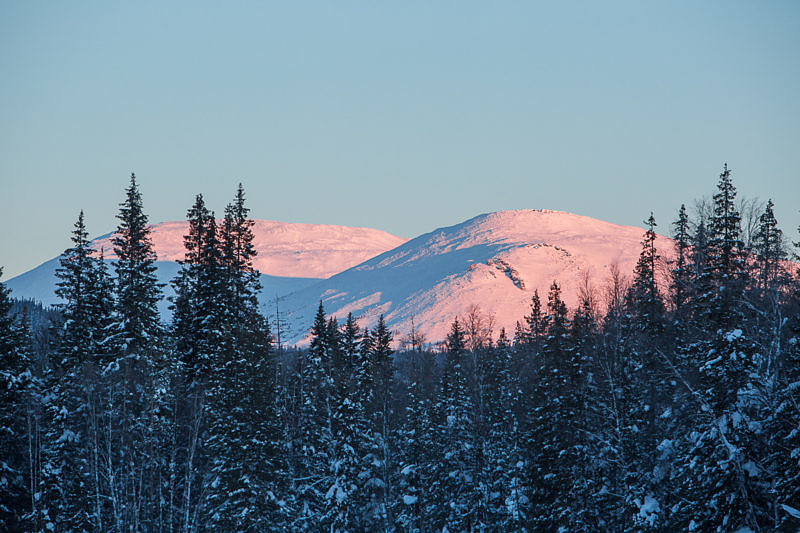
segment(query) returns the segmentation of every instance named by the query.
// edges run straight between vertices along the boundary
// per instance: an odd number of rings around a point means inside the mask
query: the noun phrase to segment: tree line
[[[442,349],[431,350],[413,330],[400,351],[382,316],[373,329],[362,328],[351,314],[341,323],[319,304],[307,349],[276,350],[269,322],[259,310],[252,227],[241,184],[219,222],[199,194],[187,214],[189,228],[168,324],[157,313],[163,287],[155,276],[155,254],[139,190],[133,174],[119,210],[112,274],[102,252],[92,250],[81,211],[57,272],[60,303],[54,311],[16,303],[3,285],[0,291],[0,522],[9,531],[556,531],[793,531],[800,527],[800,285],[769,200],[745,243],[730,170],[725,166],[709,208],[692,218],[682,205],[672,226],[675,250],[659,251],[653,215],[647,220],[640,257],[630,278],[613,268],[602,297],[587,284],[575,309],[568,309],[556,280],[543,301],[534,291],[529,314],[494,339],[491,320],[476,307],[453,321]]]

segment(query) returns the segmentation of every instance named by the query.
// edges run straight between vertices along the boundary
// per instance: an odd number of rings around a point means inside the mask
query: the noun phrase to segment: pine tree
[[[369,426],[369,437],[367,445],[367,462],[374,465],[367,480],[369,491],[369,508],[367,512],[367,520],[376,528],[388,530],[392,519],[389,515],[392,495],[391,479],[390,475],[393,457],[393,432],[392,388],[394,381],[393,349],[391,348],[392,336],[387,327],[382,314],[372,334],[372,345],[370,350],[365,353],[367,359],[365,361],[367,376],[366,384],[370,387],[367,391],[366,414]]]
[[[341,331],[335,318],[331,318],[328,323],[328,356],[332,366],[331,375],[333,380],[331,437],[332,457],[330,468],[333,481],[326,494],[329,511],[331,528],[343,530],[356,527],[360,522],[365,500],[361,486],[360,475],[364,469],[360,463],[364,450],[363,439],[368,426],[365,417],[365,408],[359,388],[357,369],[362,363],[359,352],[360,330],[352,314],[349,313],[344,327]]]
[[[532,527],[555,530],[561,527],[582,528],[582,513],[573,513],[571,508],[582,491],[580,484],[580,452],[582,444],[573,428],[581,427],[584,384],[580,360],[572,346],[568,335],[570,323],[558,284],[553,281],[548,297],[549,326],[540,359],[540,366],[534,392],[537,405],[533,413],[527,445],[528,477],[532,492],[530,499],[532,506],[528,514]]]
[[[298,527],[305,529],[313,529],[314,525],[323,523],[326,503],[326,494],[331,485],[329,472],[330,456],[329,408],[332,390],[326,359],[328,348],[327,322],[322,302],[320,302],[311,330],[311,340],[309,349],[300,355],[301,361],[299,368],[300,389],[297,443],[293,446],[300,452],[299,467],[296,473],[298,482],[294,489],[298,510]]]
[[[215,370],[210,377],[208,450],[210,457],[211,489],[208,496],[209,524],[225,530],[247,531],[279,526],[283,504],[276,495],[286,488],[286,466],[279,454],[282,431],[276,406],[277,394],[276,366],[271,348],[272,341],[268,323],[258,310],[259,275],[253,266],[253,258],[256,254],[253,244],[252,221],[244,204],[244,192],[240,183],[234,202],[227,206],[222,228],[217,233],[212,214],[208,214],[204,248],[206,252],[201,255],[201,273],[207,269],[206,288],[218,282],[216,294],[208,298],[217,305],[200,313],[207,318],[206,327],[213,324],[221,333],[220,342],[213,347],[214,356],[211,365]]]
[[[98,310],[94,308],[97,268],[84,223],[84,214],[81,210],[72,233],[73,247],[66,250],[60,259],[56,275],[59,280],[56,293],[62,301],[58,306],[63,319],[58,332],[53,369],[49,386],[50,402],[49,452],[59,475],[48,480],[51,509],[57,522],[75,530],[88,530],[100,520],[90,515],[90,510],[99,511],[89,500],[89,495],[98,493],[99,487],[92,487],[91,462],[89,439],[92,413],[98,407],[93,397],[93,391],[96,347],[100,344],[104,332],[97,327]]]
[[[711,221],[708,249],[708,268],[711,279],[718,289],[718,297],[711,301],[713,309],[711,318],[722,327],[728,327],[736,323],[737,316],[735,307],[739,302],[743,288],[745,271],[743,250],[744,244],[741,239],[741,216],[736,207],[736,190],[731,179],[731,173],[726,164],[718,182],[718,191],[714,196],[714,209]]]
[[[143,210],[142,197],[132,172],[125,200],[120,206],[118,218],[120,222],[112,241],[117,259],[115,270],[117,278],[117,307],[120,318],[124,352],[129,355],[146,356],[150,355],[161,332],[160,320],[157,305],[162,296],[161,287],[156,274],[156,255],[153,247],[148,219]]]
[[[25,397],[30,384],[30,362],[25,337],[27,333],[26,328],[17,322],[11,312],[12,304],[9,291],[4,283],[0,283],[0,448],[4,457],[0,461],[0,522],[10,531],[28,529],[31,525],[27,520],[26,514],[33,512],[35,500],[30,474],[32,467],[26,451],[26,424]]]
[[[745,304],[745,290],[747,286],[744,245],[741,239],[740,216],[735,205],[736,191],[726,164],[721,174],[709,228],[709,237],[705,252],[706,265],[700,274],[693,303],[693,323],[696,339],[686,346],[687,366],[698,374],[697,389],[692,396],[694,409],[688,411],[690,431],[679,440],[679,460],[674,473],[693,497],[679,499],[671,509],[670,526],[674,528],[724,529],[730,530],[742,527],[758,528],[764,514],[763,496],[759,470],[751,467],[755,451],[750,430],[744,420],[755,414],[748,390],[754,390],[754,341],[746,332],[750,321]]]
[[[690,290],[691,279],[691,271],[689,267],[690,262],[691,244],[691,237],[689,231],[689,220],[686,212],[685,205],[682,204],[678,214],[678,218],[673,224],[674,231],[673,236],[675,244],[676,258],[674,263],[674,267],[671,272],[671,293],[673,306],[676,312],[680,312],[686,302],[687,294]]]
[[[524,471],[522,434],[517,410],[521,397],[521,384],[514,368],[514,357],[512,348],[502,328],[496,346],[488,354],[488,367],[486,384],[487,396],[487,416],[489,423],[486,446],[488,511],[487,524],[513,531],[520,530],[525,520],[525,512],[529,503],[523,483]]]
[[[760,216],[758,229],[755,238],[755,251],[759,267],[758,280],[761,291],[766,291],[773,287],[778,280],[781,268],[781,261],[785,260],[787,255],[783,247],[782,231],[778,228],[778,224],[773,211],[774,204],[770,198],[766,206],[764,213]]]
[[[664,310],[664,306],[658,288],[656,280],[656,268],[659,257],[655,245],[656,234],[654,230],[656,223],[652,213],[645,223],[648,227],[642,242],[642,250],[634,270],[634,280],[629,295],[631,301],[633,305],[633,310],[641,327],[651,330],[655,330],[659,328]]]
[[[431,416],[431,391],[427,390],[426,380],[432,376],[435,364],[432,356],[429,352],[415,351],[412,355],[408,389],[408,400],[405,412],[405,422],[398,432],[397,453],[397,468],[394,513],[396,527],[403,531],[414,532],[429,531],[432,527],[431,516],[438,503],[429,490],[434,482],[434,470],[438,464],[438,457],[435,439],[436,431]]]
[[[480,527],[479,517],[475,513],[477,490],[475,486],[475,453],[473,426],[474,408],[473,398],[470,392],[465,365],[467,355],[465,334],[459,320],[455,319],[446,340],[445,358],[434,408],[436,415],[435,422],[438,426],[437,437],[437,447],[444,456],[434,472],[436,480],[431,490],[440,507],[432,518],[437,527],[445,527],[449,530],[466,531]]]
[[[56,276],[59,280],[55,294],[62,300],[57,306],[63,318],[63,323],[59,334],[60,354],[58,363],[67,373],[91,357],[95,333],[91,327],[93,309],[90,296],[92,292],[94,269],[94,252],[91,248],[84,222],[84,213],[81,211],[75,224],[71,239],[74,246],[64,252],[59,260],[59,266],[56,270]]]
[[[767,431],[771,436],[771,471],[774,476],[775,525],[777,530],[786,531],[794,530],[800,527],[800,457],[800,399],[800,319],[800,269],[797,270],[795,279],[789,287],[791,294],[786,310],[788,311],[788,326],[785,330],[786,340],[775,368],[777,396],[776,407],[767,427]],[[799,252],[794,255],[795,260],[800,260],[800,241],[793,244]]]

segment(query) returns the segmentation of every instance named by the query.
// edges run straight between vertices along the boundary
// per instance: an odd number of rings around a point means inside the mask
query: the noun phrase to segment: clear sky
[[[92,236],[110,232],[131,170],[137,173],[151,222],[181,219],[199,191],[219,213],[243,181],[254,217],[284,221],[370,226],[408,237],[499,209],[546,208],[573,212],[623,224],[640,225],[652,209],[664,233],[681,203],[712,193],[723,162],[728,161],[741,195],[775,199],[777,215],[787,237],[796,241],[800,212],[800,3],[793,1],[636,2],[625,2],[307,2],[0,2],[0,258],[5,280],[59,254],[68,244],[69,230],[82,207]]]

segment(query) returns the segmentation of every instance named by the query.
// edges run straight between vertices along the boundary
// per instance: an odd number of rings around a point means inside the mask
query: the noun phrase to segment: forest
[[[651,213],[635,271],[613,271],[601,290],[582,290],[577,307],[568,310],[556,279],[547,294],[534,293],[528,315],[520,317],[514,331],[496,330],[478,302],[464,316],[454,317],[445,343],[430,345],[414,332],[390,332],[382,318],[369,330],[354,317],[328,317],[321,301],[305,348],[282,346],[279,320],[269,320],[258,304],[259,287],[249,212],[241,184],[219,220],[199,194],[187,213],[189,230],[168,321],[156,308],[163,295],[141,194],[133,174],[119,210],[112,262],[91,247],[81,211],[57,270],[59,304],[54,310],[13,299],[9,289],[0,287],[0,524],[7,531],[58,532],[348,531],[457,532],[488,531],[797,531],[800,526],[800,280],[796,260],[800,243],[786,244],[769,200],[746,235],[731,173],[726,165],[704,210],[680,207],[669,227],[675,249],[660,250]]]

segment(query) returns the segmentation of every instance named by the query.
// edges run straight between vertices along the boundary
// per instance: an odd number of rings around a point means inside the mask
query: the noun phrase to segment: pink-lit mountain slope
[[[379,230],[329,225],[290,223],[256,220],[254,226],[254,244],[258,254],[253,262],[261,274],[262,302],[272,302],[276,296],[282,296],[349,268],[403,243],[407,240]],[[158,258],[158,277],[165,285],[165,295],[169,296],[173,293],[169,283],[179,271],[177,261],[184,257],[183,237],[189,231],[187,222],[165,222],[153,225],[152,239]],[[58,258],[54,258],[8,281],[7,285],[12,291],[13,297],[34,299],[48,306],[57,303],[55,270],[58,266]],[[94,240],[95,249],[103,249],[105,259],[115,260],[110,234]],[[168,301],[164,301],[161,306],[162,316],[167,316]]]
[[[349,268],[388,250],[395,248],[407,240],[376,229],[317,224],[287,223],[264,220],[255,220],[253,230],[255,236],[254,246],[258,252],[253,264],[262,274],[283,277],[325,278]],[[188,231],[188,222],[162,222],[153,226],[152,238],[159,261],[177,261],[184,258],[184,236]],[[106,257],[113,258],[111,239],[110,235],[95,240],[95,246],[107,250]]]
[[[630,276],[640,253],[644,230],[639,227],[621,226],[583,216],[547,210],[519,210],[484,214],[457,225],[439,229],[416,238],[348,270],[291,294],[285,298],[283,309],[288,311],[288,322],[295,328],[288,337],[297,342],[303,343],[319,301],[323,301],[326,311],[342,318],[352,311],[362,326],[372,327],[382,313],[398,338],[410,333],[412,318],[418,331],[425,335],[427,343],[444,340],[454,317],[464,315],[473,304],[495,317],[495,337],[502,326],[512,335],[515,323],[528,313],[533,291],[538,290],[542,303],[546,306],[548,290],[554,279],[560,283],[563,297],[570,307],[576,304],[579,290],[587,276],[600,297],[613,265],[617,265],[621,273]],[[673,244],[669,238],[659,236],[656,243],[663,255],[671,255]]]

